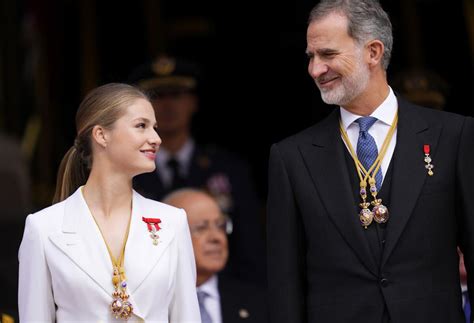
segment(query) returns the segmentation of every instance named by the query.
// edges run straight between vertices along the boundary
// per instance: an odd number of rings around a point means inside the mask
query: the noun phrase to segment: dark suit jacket
[[[246,283],[241,281],[235,280],[228,277],[219,276],[218,287],[220,295],[221,303],[222,323],[264,323],[268,322],[266,300],[264,291],[258,285]]]
[[[459,284],[457,245],[461,246],[466,255],[467,277],[474,277],[474,122],[472,118],[417,107],[398,98],[399,116],[396,147],[391,162],[390,219],[386,227],[386,239],[379,263],[373,255],[365,231],[361,225],[357,214],[359,201],[355,199],[350,183],[350,176],[345,158],[345,147],[339,133],[339,110],[337,109],[323,121],[273,146],[270,153],[268,211],[268,262],[270,323],[302,322],[321,323],[383,323],[389,318],[391,323],[464,323]],[[430,144],[434,176],[428,176],[425,166],[423,144]],[[473,279],[468,284],[469,290],[474,291]]]
[[[259,210],[259,204],[254,183],[251,177],[248,164],[235,155],[216,147],[206,148],[196,145],[192,155],[189,174],[185,181],[185,186],[210,190],[209,183],[210,179],[224,176],[230,185],[230,187],[221,186],[222,190],[215,192],[218,198],[228,199],[231,203],[224,211],[233,219],[233,233],[229,237],[230,257],[226,271],[241,279],[258,282],[264,281],[265,272],[264,251],[263,223]],[[151,172],[134,177],[134,187],[139,193],[148,198],[160,201],[168,192],[163,185],[157,172]]]

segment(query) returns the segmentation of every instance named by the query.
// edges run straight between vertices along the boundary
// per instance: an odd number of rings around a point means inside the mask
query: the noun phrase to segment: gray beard
[[[341,78],[341,84],[339,84],[333,89],[324,91],[320,89],[321,95],[322,100],[327,104],[343,106],[349,103],[362,93],[366,89],[370,76],[368,68],[364,65],[359,62],[356,71],[351,75]]]

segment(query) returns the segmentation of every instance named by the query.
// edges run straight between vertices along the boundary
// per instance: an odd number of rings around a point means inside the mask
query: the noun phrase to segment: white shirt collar
[[[389,86],[389,93],[385,100],[379,105],[371,115],[379,120],[389,126],[391,126],[397,111],[398,105],[396,97],[392,89]],[[355,114],[348,111],[342,107],[340,107],[341,120],[345,130],[347,130],[354,122],[356,120],[362,116]]]
[[[212,298],[219,301],[220,303],[220,297],[218,289],[218,279],[217,275],[214,275],[198,287],[197,288],[198,291],[202,291],[209,295]]]

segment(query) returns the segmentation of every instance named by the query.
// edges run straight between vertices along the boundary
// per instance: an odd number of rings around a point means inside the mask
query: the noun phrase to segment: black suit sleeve
[[[269,316],[271,323],[306,322],[305,297],[305,287],[306,283],[305,266],[304,233],[300,214],[298,210],[292,185],[287,168],[277,145],[271,147],[269,163],[269,182],[267,207],[268,267]]]
[[[458,207],[457,212],[461,219],[460,228],[461,237],[460,246],[463,253],[468,279],[468,287],[471,305],[472,309],[474,305],[474,118],[466,118],[463,126],[459,148],[457,170]],[[471,321],[473,317],[471,315]]]

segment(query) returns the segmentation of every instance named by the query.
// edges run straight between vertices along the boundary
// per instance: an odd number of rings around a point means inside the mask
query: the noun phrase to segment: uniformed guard
[[[264,273],[263,227],[259,211],[259,206],[254,182],[251,176],[248,164],[236,155],[214,145],[202,145],[196,142],[191,133],[192,119],[198,109],[198,94],[202,76],[201,68],[195,63],[182,58],[162,55],[138,67],[131,73],[129,81],[149,93],[156,115],[159,134],[163,141],[156,157],[157,171],[136,177],[134,183],[135,189],[149,198],[160,200],[165,194],[183,187],[192,187],[204,189],[214,196],[221,208],[232,220],[229,231],[233,229],[233,234],[229,237],[230,247],[230,258],[227,270],[239,277],[248,280],[262,282]]]

